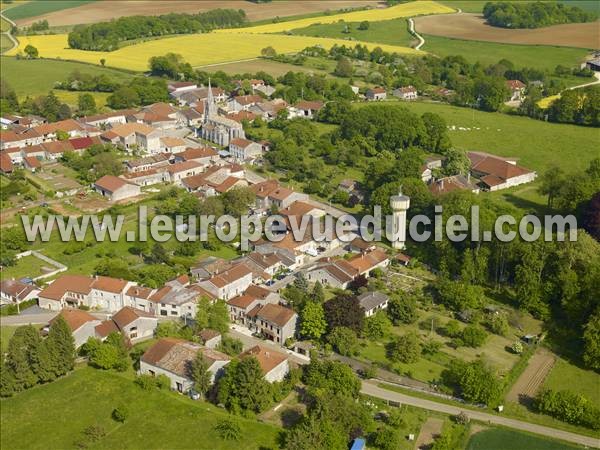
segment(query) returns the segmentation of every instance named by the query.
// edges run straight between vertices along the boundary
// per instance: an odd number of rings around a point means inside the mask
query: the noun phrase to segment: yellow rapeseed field
[[[348,22],[375,21],[391,20],[392,19],[422,15],[452,13],[456,11],[451,8],[433,1],[416,1],[397,5],[387,8],[374,9],[314,17],[283,22],[256,26],[239,29],[228,29],[218,30],[219,33],[227,33],[243,31],[249,33],[278,33],[295,29],[307,27],[315,23],[326,24],[335,23],[341,20]]]
[[[360,43],[371,49],[379,46],[385,51],[406,54],[418,54],[422,52],[405,47],[326,38],[282,35],[276,37],[266,34],[251,34],[238,32],[225,35],[220,33],[210,33],[179,36],[149,41],[124,47],[112,52],[98,52],[69,49],[66,34],[38,36],[19,36],[20,46],[7,54],[14,55],[23,50],[29,43],[38,49],[40,57],[86,62],[99,65],[101,58],[105,60],[105,66],[138,71],[148,70],[148,61],[150,57],[163,55],[170,52],[179,54],[193,66],[200,66],[255,58],[260,56],[261,49],[271,45],[278,53],[289,53],[299,51],[309,46],[320,45],[327,49],[335,45],[353,46]]]
[[[560,99],[560,94],[556,94],[551,96],[545,97],[538,101],[537,104],[540,108],[544,109],[548,108],[553,101],[558,99],[559,97]]]

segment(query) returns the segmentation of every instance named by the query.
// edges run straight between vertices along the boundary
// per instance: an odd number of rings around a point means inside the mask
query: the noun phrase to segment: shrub
[[[218,421],[214,428],[222,439],[227,440],[239,440],[241,433],[241,429],[239,425],[236,420],[229,418]]]
[[[123,405],[118,407],[113,410],[111,415],[112,419],[118,422],[124,423],[128,416],[129,416],[129,412],[127,408]]]
[[[521,354],[523,351],[524,350],[522,342],[517,340],[511,346],[511,350],[516,354]]]
[[[156,376],[155,383],[156,387],[162,390],[167,390],[169,389],[171,385],[171,381],[170,380],[166,375],[162,374],[157,377]]]
[[[154,377],[148,374],[142,374],[136,378],[134,382],[140,387],[144,390],[148,391],[153,389],[156,385],[156,381]]]
[[[479,347],[483,345],[487,338],[487,333],[481,327],[474,325],[469,325],[463,330],[461,338],[465,345],[475,348]]]

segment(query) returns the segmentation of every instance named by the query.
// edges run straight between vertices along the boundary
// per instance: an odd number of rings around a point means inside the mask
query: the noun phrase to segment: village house
[[[250,107],[263,102],[263,98],[259,95],[245,95],[241,96],[237,96],[228,101],[227,106],[229,111],[239,112],[240,111],[248,111]]]
[[[247,313],[247,317],[251,320],[249,328],[254,331],[262,335],[265,339],[270,340],[282,346],[288,338],[292,338],[295,334],[298,319],[298,315],[290,308],[285,307],[278,304],[267,303],[263,306],[257,306],[252,310]]]
[[[244,264],[237,264],[222,273],[213,275],[210,279],[200,282],[199,285],[206,290],[219,299],[228,300],[244,292],[252,283],[252,271]]]
[[[194,161],[205,166],[207,166],[218,161],[219,159],[218,153],[213,149],[209,147],[192,148],[188,147],[183,151],[176,154],[174,158],[175,162]]]
[[[256,345],[240,354],[238,358],[243,359],[249,357],[253,357],[257,359],[262,371],[264,375],[263,378],[270,383],[279,382],[283,381],[290,370],[288,358],[283,354],[266,347],[260,345]]]
[[[366,292],[362,294],[357,297],[359,301],[360,305],[365,311],[365,317],[370,317],[375,314],[379,311],[387,308],[389,300],[389,297],[381,292],[377,291],[372,292]]]
[[[471,173],[475,176],[479,178],[482,189],[490,191],[495,191],[530,182],[532,182],[537,176],[536,172],[527,169],[517,165],[514,159],[500,157],[481,152],[468,152],[467,155],[471,162]]]
[[[110,175],[105,175],[96,181],[93,185],[94,190],[111,201],[118,201],[129,198],[139,196],[141,193],[140,186],[121,178]]]
[[[14,170],[14,166],[10,156],[7,153],[3,151],[1,152],[0,153],[0,171],[5,174],[9,174],[10,173]]]
[[[191,267],[190,272],[193,278],[197,280],[201,281],[209,279],[212,275],[223,271],[230,267],[231,265],[230,261],[218,257],[212,256],[207,256],[195,264]]]
[[[85,123],[97,127],[104,128],[121,124],[125,124],[127,121],[127,117],[139,112],[134,109],[126,109],[124,110],[112,111],[112,112],[83,117],[80,120]]]
[[[526,88],[526,86],[522,81],[518,80],[506,80],[506,84],[509,89],[511,93],[510,101],[522,101],[524,97],[524,93]]]
[[[187,145],[186,141],[181,138],[168,136],[160,137],[161,151],[167,153],[176,154],[182,152],[186,149]]]
[[[194,128],[200,125],[204,118],[204,104],[202,103],[195,107],[187,108],[179,111],[180,120],[186,126]]]
[[[254,285],[250,285],[243,293],[234,297],[227,301],[228,308],[231,322],[240,324],[249,327],[252,323],[252,319],[247,315],[257,307],[261,307],[267,304],[277,304],[281,300],[279,295],[263,287]]]
[[[230,357],[213,349],[203,347],[197,344],[180,339],[172,338],[164,338],[159,340],[148,349],[141,357],[139,373],[154,376],[165,375],[171,380],[171,389],[181,393],[185,393],[192,389],[194,382],[191,373],[191,366],[199,351],[208,363],[208,370],[211,374],[211,383],[215,382],[222,373],[223,369],[230,361]]]
[[[99,130],[98,130],[91,126],[83,124],[73,119],[67,119],[61,121],[43,124],[33,128],[33,130],[41,136],[43,142],[57,139],[57,133],[61,131],[68,134],[70,138],[79,137],[85,137],[85,136],[98,134]]]
[[[63,318],[67,324],[73,336],[75,344],[75,348],[78,348],[85,344],[90,337],[96,337],[96,327],[101,324],[101,320],[93,316],[88,312],[78,309],[62,309],[58,315],[52,319],[50,321],[47,329],[51,328],[59,316]]]
[[[160,153],[161,149],[160,139],[161,133],[157,130],[147,125],[139,123],[126,123],[128,124],[118,125],[100,135],[103,141],[108,142],[118,146],[127,151],[132,151],[137,148],[148,153]]]
[[[402,100],[416,100],[418,97],[417,91],[415,87],[411,85],[409,85],[405,87],[400,87],[394,90],[393,93],[394,96],[399,98]]]
[[[217,165],[210,167],[204,172],[200,174],[182,179],[181,182],[182,186],[190,192],[194,192],[203,197],[208,197],[224,193],[236,187],[244,187],[248,186],[248,182],[243,178],[244,174],[244,169],[240,166],[233,164],[232,165],[218,166]]]
[[[480,190],[471,180],[470,172],[466,176],[460,175],[456,175],[433,180],[431,182],[428,187],[429,191],[435,196],[442,195],[457,190],[468,190],[476,194],[478,194]]]
[[[170,94],[175,94],[184,92],[197,89],[198,88],[197,84],[193,82],[181,81],[168,81],[167,88]]]
[[[37,298],[40,290],[36,285],[25,283],[19,280],[9,279],[11,280],[3,280],[0,284],[0,304],[19,304],[23,302]]]
[[[221,344],[222,340],[222,335],[218,331],[211,329],[202,329],[196,334],[199,338],[201,343],[207,348],[211,349],[215,349]]]
[[[260,79],[247,79],[245,80],[234,80],[234,84],[235,84],[237,89],[239,89],[243,87],[244,83],[248,83],[252,90],[254,90],[260,87],[260,86],[264,86],[265,84],[264,80]]]
[[[290,108],[290,117],[298,117],[310,119],[314,118],[317,113],[323,108],[324,104],[322,101],[312,101],[300,100],[295,104],[293,108]]]
[[[240,138],[235,138],[230,141],[229,146],[229,150],[233,158],[238,161],[241,162],[248,160],[253,159],[262,155],[262,146],[255,142],[246,139]]]
[[[161,169],[149,169],[144,171],[128,172],[119,176],[121,178],[129,182],[141,187],[145,186],[149,186],[161,183],[166,183],[170,182],[170,176],[166,171],[166,167]]]
[[[170,162],[170,156],[166,154],[160,153],[159,154],[147,156],[139,159],[129,160],[124,164],[129,172],[143,172],[152,169],[160,169],[169,166]]]
[[[268,180],[252,185],[251,188],[256,196],[256,208],[261,209],[267,209],[274,205],[279,209],[285,208],[296,201],[304,201],[308,200],[308,195],[303,193],[299,193],[287,188],[281,186],[277,180]]]
[[[197,284],[189,285],[178,285],[171,282],[159,289],[149,299],[156,303],[155,312],[158,316],[165,317],[173,317],[194,318],[197,312],[197,303],[200,298],[206,298],[212,302],[217,297],[207,290]]]
[[[367,90],[365,95],[367,100],[370,101],[378,101],[385,100],[387,97],[387,93],[384,87],[376,87]]]
[[[182,179],[194,176],[202,172],[204,168],[203,165],[195,161],[187,161],[173,164],[167,167],[167,171],[169,175],[170,181],[176,185],[182,185]]]
[[[154,332],[158,325],[158,319],[152,314],[129,306],[125,306],[113,315],[111,319],[117,327],[119,332],[127,339],[133,343],[141,340],[145,338],[153,338]]]
[[[250,107],[247,113],[252,113],[254,116],[254,118],[259,117],[266,121],[270,121],[276,118],[281,110],[283,110],[289,107],[288,103],[284,99],[277,98],[269,101],[264,101]],[[240,114],[239,118],[244,118],[241,116],[242,112],[236,114]]]
[[[30,170],[31,172],[35,172],[38,170],[42,167],[39,159],[35,157],[31,156],[26,156],[24,159],[23,164],[24,168]]]
[[[27,146],[39,144],[43,142],[43,137],[35,129],[31,129],[19,134],[11,130],[8,130],[0,132],[0,149],[5,150],[11,148],[22,148]]]
[[[421,168],[421,178],[423,182],[428,183],[433,179],[434,170],[438,170],[442,168],[443,157],[430,156],[425,159],[425,162]]]
[[[114,312],[128,305],[125,293],[134,283],[129,281],[102,276],[89,277],[87,276],[66,274],[56,279],[38,294],[38,305],[43,308],[55,311],[59,311],[64,308],[76,308],[82,306]]]
[[[205,87],[197,87],[199,88],[176,92],[171,92],[170,96],[178,102],[181,107],[187,105],[193,107],[204,103],[209,96],[209,88]],[[221,103],[227,100],[228,95],[224,90],[218,87],[210,87],[211,95],[215,100],[217,102]]]

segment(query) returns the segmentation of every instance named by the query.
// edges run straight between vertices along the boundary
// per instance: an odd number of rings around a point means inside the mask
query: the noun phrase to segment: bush
[[[463,330],[461,338],[465,345],[475,348],[479,347],[484,344],[487,338],[487,333],[481,327],[474,325],[469,325]]]
[[[126,407],[122,405],[118,407],[113,410],[111,415],[112,419],[118,422],[123,423],[124,423],[128,416],[129,416],[129,412]]]
[[[167,390],[169,389],[171,385],[171,381],[166,375],[162,374],[156,377],[155,382],[157,388],[163,390]]]
[[[140,387],[144,390],[148,391],[153,389],[156,385],[156,379],[152,376],[148,374],[142,374],[137,377],[134,382]]]
[[[229,418],[218,421],[214,428],[221,438],[225,440],[239,440],[241,436],[241,427],[236,420]]]
[[[596,430],[600,429],[600,410],[592,401],[581,395],[568,390],[556,391],[545,389],[539,393],[534,403],[535,408],[540,412],[571,424],[584,426]]]
[[[511,346],[511,350],[516,354],[521,354],[523,351],[524,350],[522,342],[517,340]]]

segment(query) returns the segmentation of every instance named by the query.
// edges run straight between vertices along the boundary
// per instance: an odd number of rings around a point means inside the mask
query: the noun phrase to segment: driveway
[[[435,402],[435,401],[414,397],[405,394],[384,389],[377,386],[377,382],[367,380],[362,382],[361,393],[388,401],[391,401],[452,415],[456,415],[463,412],[471,419],[532,433],[595,448],[600,448],[600,439],[580,435],[573,433],[531,423],[505,417],[468,409],[464,409],[457,406]]]

